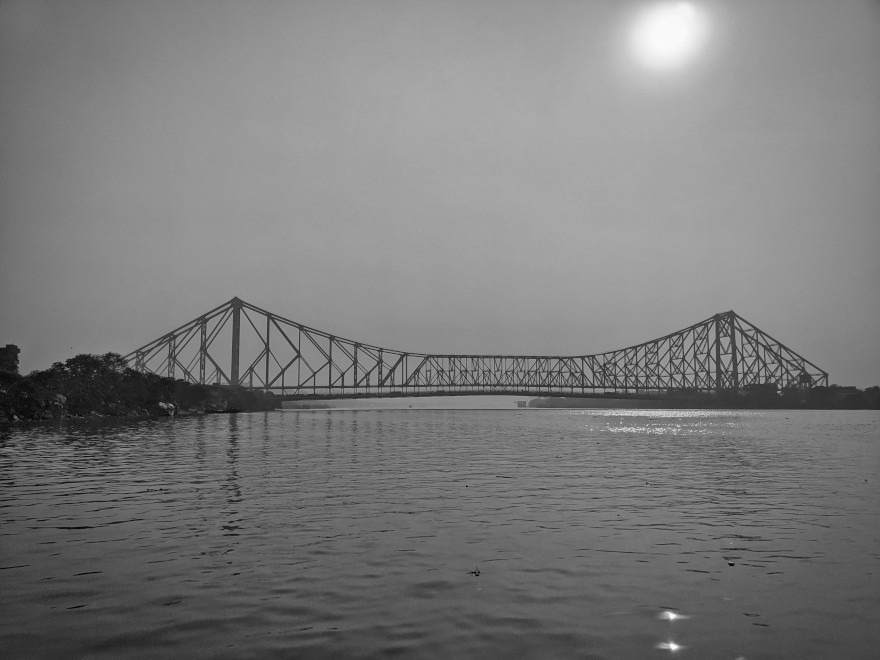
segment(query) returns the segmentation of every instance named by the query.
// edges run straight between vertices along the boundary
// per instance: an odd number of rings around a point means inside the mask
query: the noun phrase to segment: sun
[[[637,17],[630,34],[630,47],[633,55],[639,63],[648,68],[659,71],[671,71],[679,69],[695,59],[704,47],[708,34],[708,24],[705,16],[690,2],[678,1],[657,3],[647,8]]]

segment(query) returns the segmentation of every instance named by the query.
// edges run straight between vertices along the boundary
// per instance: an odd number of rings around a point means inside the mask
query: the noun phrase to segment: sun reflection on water
[[[673,653],[683,649],[687,648],[674,642],[670,640],[671,641],[662,642],[658,643],[656,647],[658,649],[664,650],[668,650]]]
[[[690,618],[690,616],[686,615],[679,614],[669,610],[661,612],[657,617],[664,620],[672,621],[681,620],[685,620]]]

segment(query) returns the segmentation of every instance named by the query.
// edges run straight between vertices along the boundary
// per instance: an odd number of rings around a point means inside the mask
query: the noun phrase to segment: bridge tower
[[[231,301],[232,321],[231,355],[230,376],[230,384],[234,386],[240,385],[240,359],[241,337],[241,318],[242,300],[235,296]]]
[[[736,330],[735,322],[736,316],[733,311],[715,314],[713,319],[715,328],[715,392],[727,390],[739,391],[740,385],[739,381]]]

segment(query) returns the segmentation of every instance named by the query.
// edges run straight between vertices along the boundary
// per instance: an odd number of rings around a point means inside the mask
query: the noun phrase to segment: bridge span
[[[571,356],[432,354],[397,350],[342,338],[280,316],[235,298],[124,356],[133,369],[196,383],[235,386],[279,394],[287,398],[341,398],[482,394],[506,394],[532,396],[579,396],[609,392],[628,394],[660,394],[676,391],[716,392],[740,391],[756,385],[774,385],[780,389],[828,386],[828,374],[732,311],[722,312],[666,336],[609,352]]]

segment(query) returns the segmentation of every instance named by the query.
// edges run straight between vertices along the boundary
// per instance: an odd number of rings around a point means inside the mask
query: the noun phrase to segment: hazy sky
[[[722,0],[690,3],[703,19],[705,41],[678,67],[652,67],[636,58],[630,35],[651,3],[622,0],[301,1],[0,0],[0,344],[19,344],[24,374],[79,353],[128,352],[237,295],[267,310],[341,336],[397,349],[428,352],[582,354],[611,350],[665,334],[731,308],[830,373],[831,383],[880,385],[880,4],[877,0]]]

